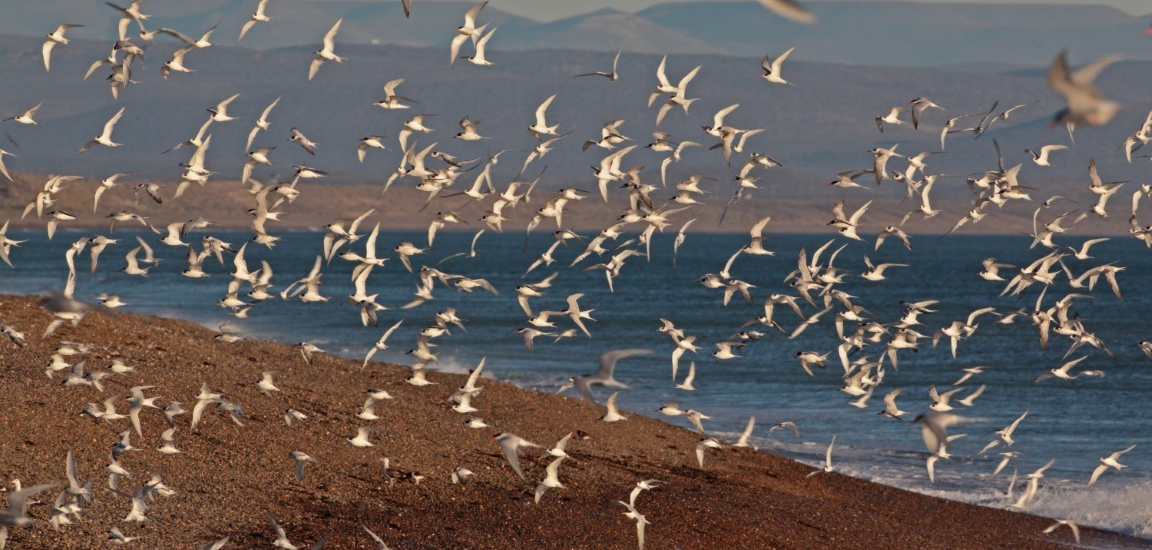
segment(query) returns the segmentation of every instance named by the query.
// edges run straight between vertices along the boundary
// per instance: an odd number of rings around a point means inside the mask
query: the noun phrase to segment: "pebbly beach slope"
[[[465,376],[430,372],[431,386],[407,385],[408,368],[374,362],[361,371],[360,362],[318,353],[309,365],[294,346],[260,341],[217,342],[213,332],[187,322],[99,310],[90,312],[78,326],[64,325],[48,338],[40,338],[51,318],[34,297],[1,296],[0,320],[26,334],[25,347],[0,339],[0,475],[9,491],[11,481],[67,485],[66,453],[73,452],[80,486],[91,482],[91,504],[55,531],[48,521],[58,490],[43,492],[27,507],[36,524],[11,529],[6,546],[12,550],[106,548],[110,526],[137,538],[124,547],[196,549],[228,536],[227,548],[273,548],[276,536],[267,516],[274,517],[294,545],[306,549],[324,537],[329,549],[378,548],[363,527],[376,532],[391,549],[637,548],[636,525],[621,504],[639,480],[658,479],[665,483],[638,496],[635,508],[648,519],[645,548],[886,549],[1056,549],[1073,543],[1069,530],[1040,534],[1053,520],[937,499],[831,473],[806,477],[812,467],[750,448],[709,449],[702,469],[694,456],[698,434],[626,411],[627,421],[602,423],[603,408],[575,398],[537,393],[485,378],[472,404],[490,428],[465,427],[466,415],[452,411],[449,396],[465,382]],[[141,437],[128,419],[104,421],[82,414],[89,402],[102,406],[109,397],[119,414],[127,414],[130,387],[155,386],[142,391],[161,408],[176,400],[189,412],[174,418],[176,455],[157,451],[168,423],[160,409],[144,407],[140,414]],[[103,379],[103,391],[89,384],[64,385],[66,369],[44,376],[62,340],[90,346],[86,352],[63,357],[68,364],[84,360],[86,371],[105,372],[116,358],[135,370]],[[561,437],[579,429],[587,438],[572,437],[557,474],[562,485],[533,504],[534,492],[551,459],[541,457]],[[523,481],[509,467],[493,435],[508,431],[542,446],[522,452]],[[191,413],[204,384],[244,411],[239,423],[214,403],[206,407],[197,429],[190,429]],[[173,494],[145,498],[147,522],[126,521],[133,492],[155,480],[157,475]],[[119,464],[133,476],[119,479],[117,492],[108,487],[110,452],[124,430],[137,450],[120,452]],[[1144,542],[1084,528],[1083,542],[1094,547],[1123,547]],[[376,421],[357,418],[368,388],[384,389],[395,398],[375,405]],[[345,440],[363,426],[375,426],[370,447],[354,447]],[[316,459],[298,483],[291,451],[301,451]],[[278,391],[266,396],[257,386],[263,371],[272,371]],[[452,484],[450,476],[458,466],[476,473],[466,485]],[[291,408],[308,416],[287,426],[282,414]],[[499,364],[488,364],[486,371],[499,378]]]

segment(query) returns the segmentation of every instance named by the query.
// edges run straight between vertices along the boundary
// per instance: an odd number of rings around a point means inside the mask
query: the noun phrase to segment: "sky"
[[[541,21],[549,21],[610,7],[624,11],[634,12],[652,5],[672,1],[687,1],[685,0],[492,0],[491,5],[505,11],[532,18]],[[1096,4],[1112,6],[1140,16],[1152,12],[1152,4],[1147,0],[922,0],[928,3],[944,2],[951,3],[1034,4]],[[730,0],[686,0],[690,1],[732,1]],[[900,1],[919,1],[917,0],[896,0]]]

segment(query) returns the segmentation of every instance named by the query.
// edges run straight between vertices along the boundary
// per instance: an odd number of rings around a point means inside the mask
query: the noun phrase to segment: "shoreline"
[[[959,540],[965,548],[1059,548],[1072,542],[1067,530],[1040,535],[1052,520],[913,493],[833,473],[807,477],[809,466],[765,452],[727,448],[707,453],[704,470],[697,466],[693,450],[699,435],[666,423],[623,411],[629,420],[612,424],[596,421],[604,410],[576,398],[539,393],[488,379],[473,404],[492,427],[476,431],[463,426],[465,416],[451,411],[446,399],[465,377],[433,372],[428,378],[439,384],[418,389],[405,383],[407,368],[373,363],[361,373],[359,361],[320,354],[309,366],[293,346],[258,340],[227,345],[212,341],[212,332],[190,322],[93,310],[76,329],[66,324],[45,342],[39,338],[49,318],[33,297],[0,296],[5,320],[28,335],[25,349],[0,341],[10,362],[2,389],[8,402],[24,404],[0,409],[0,423],[22,437],[0,438],[0,475],[33,483],[63,482],[64,452],[75,452],[80,482],[93,481],[95,499],[83,520],[56,533],[46,525],[15,529],[9,548],[79,548],[106,538],[108,526],[116,525],[145,544],[194,547],[231,535],[230,547],[265,546],[275,539],[265,515],[271,512],[295,544],[305,547],[327,534],[330,548],[357,548],[369,543],[360,523],[376,531],[392,548],[636,547],[635,529],[619,504],[640,479],[660,479],[668,483],[637,498],[637,509],[649,519],[646,547],[855,548],[954,548]],[[98,402],[138,385],[156,385],[146,394],[169,396],[191,409],[202,381],[243,407],[248,420],[240,427],[219,412],[209,411],[197,434],[189,429],[187,416],[177,417],[176,445],[186,454],[168,456],[153,451],[166,424],[158,410],[142,412],[144,438],[132,434],[133,445],[147,450],[125,453],[120,462],[137,476],[121,483],[122,491],[158,472],[177,495],[150,503],[147,524],[123,523],[130,502],[106,489],[104,466],[116,433],[132,427],[123,420],[110,427],[79,415],[87,402]],[[509,431],[547,448],[563,434],[576,430],[588,432],[590,440],[572,440],[558,477],[568,488],[550,490],[538,506],[530,502],[546,463],[535,448],[521,458],[527,481],[517,478],[490,439],[496,432]],[[70,340],[102,347],[86,355],[88,369],[103,371],[116,353],[138,372],[111,377],[103,394],[90,387],[60,387],[61,375],[48,382],[42,372],[57,341]],[[377,405],[379,420],[368,422],[355,417],[366,387],[384,388],[397,399]],[[1119,548],[1147,544],[1139,539],[1083,528],[1084,544]],[[340,439],[369,424],[380,426],[372,448],[354,448]],[[303,482],[296,484],[289,450],[301,450],[320,460],[307,468]],[[419,485],[400,479],[390,488],[379,467],[388,456],[394,476],[414,471],[425,477]],[[255,388],[262,370],[275,371],[280,394],[267,398]],[[457,465],[477,472],[472,484],[457,487],[447,480]],[[279,417],[287,406],[311,417],[288,428]],[[29,513],[46,519],[47,506],[32,506]],[[28,415],[51,407],[61,414]]]

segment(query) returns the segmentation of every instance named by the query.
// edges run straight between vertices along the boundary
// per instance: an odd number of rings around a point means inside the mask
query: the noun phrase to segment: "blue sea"
[[[615,376],[633,388],[620,394],[620,408],[690,427],[686,420],[657,415],[661,403],[675,401],[713,417],[704,424],[713,435],[734,440],[752,415],[758,421],[751,441],[760,448],[818,466],[833,435],[837,436],[832,461],[839,472],[914,491],[994,507],[1008,507],[1015,499],[1005,497],[1013,471],[1023,476],[1055,458],[1027,512],[1152,538],[1152,418],[1146,400],[1152,393],[1152,363],[1136,344],[1152,338],[1152,295],[1146,290],[1152,254],[1140,241],[1120,236],[1092,247],[1092,260],[1065,259],[1075,274],[1105,262],[1118,262],[1123,301],[1112,295],[1103,279],[1088,299],[1077,300],[1071,310],[1115,355],[1085,346],[1068,357],[1089,356],[1073,370],[1102,370],[1105,376],[1033,383],[1034,378],[1061,364],[1071,341],[1054,333],[1045,351],[1027,314],[1003,325],[994,314],[980,317],[978,331],[960,343],[954,360],[944,337],[936,349],[924,338],[918,352],[900,351],[898,371],[886,363],[884,380],[864,411],[848,405],[835,349],[839,341],[831,320],[839,306],[794,340],[767,326],[745,327],[765,333],[730,360],[713,359],[714,343],[725,341],[762,312],[767,295],[794,292],[785,281],[802,248],[809,254],[833,237],[831,251],[846,243],[835,264],[853,274],[837,287],[853,295],[870,320],[890,324],[900,319],[904,302],[939,300],[918,330],[926,335],[987,305],[1002,313],[1033,308],[1041,288],[1036,284],[1018,297],[999,297],[1005,285],[977,277],[987,257],[1021,267],[1048,252],[1029,249],[1030,236],[913,236],[911,253],[891,239],[876,253],[871,245],[828,235],[781,235],[765,243],[775,256],[740,256],[732,266],[732,276],[753,284],[751,303],[736,295],[726,307],[721,290],[706,288],[697,281],[706,273],[717,273],[748,235],[689,233],[673,266],[671,233],[654,236],[650,258],[632,257],[625,263],[610,292],[602,270],[583,271],[598,259],[567,267],[585,245],[574,242],[555,251],[556,264],[523,273],[552,242],[550,230],[538,229],[527,241],[520,232],[486,233],[478,240],[476,257],[441,258],[468,250],[473,233],[439,232],[434,249],[413,258],[414,266],[429,265],[448,273],[487,279],[500,295],[436,286],[434,300],[405,311],[419,280],[395,258],[371,274],[367,287],[388,310],[380,312],[379,327],[361,327],[358,309],[348,304],[352,264],[336,257],[323,269],[322,304],[273,299],[255,305],[247,319],[235,319],[216,302],[224,296],[232,266],[206,260],[207,279],[182,278],[187,250],[162,245],[152,233],[115,232],[120,242],[104,252],[97,274],[89,274],[87,253],[78,263],[77,298],[93,301],[99,293],[118,294],[128,305],[122,311],[186,319],[214,329],[229,319],[231,329],[255,338],[289,342],[309,341],[332,353],[360,359],[387,327],[404,318],[380,360],[408,363],[420,329],[433,323],[434,312],[456,307],[467,328],[436,340],[437,370],[462,373],[487,357],[486,375],[535,390],[554,393],[569,376],[595,371],[599,354],[620,348],[649,348],[654,354],[621,360]],[[926,449],[918,425],[879,416],[885,392],[903,387],[898,403],[910,419],[927,409],[929,385],[948,391],[966,367],[985,366],[956,397],[988,385],[972,407],[955,406],[971,422],[950,431],[968,434],[948,446],[953,458],[938,462],[935,484],[925,474]],[[92,233],[60,231],[50,243],[42,232],[11,231],[8,237],[28,241],[12,252],[15,269],[0,265],[0,292],[42,293],[63,287],[67,273],[63,257],[73,240]],[[531,302],[534,309],[562,310],[568,294],[582,292],[581,307],[592,309],[591,337],[539,338],[530,352],[516,330],[527,325],[513,288],[559,271],[552,287]],[[273,266],[273,292],[306,275],[322,248],[323,232],[289,231],[272,251],[250,242],[245,254],[253,271],[264,258]],[[696,392],[674,389],[669,358],[675,344],[658,329],[662,317],[699,339],[700,352],[682,357],[679,378],[696,361]],[[145,279],[120,273],[137,234],[149,240],[161,260]],[[977,451],[1026,410],[1011,450],[1023,454],[993,477],[1003,445],[979,456]],[[1120,461],[1130,468],[1106,472],[1092,488],[1086,484],[1100,457],[1136,444]],[[401,240],[426,245],[425,232],[381,232],[377,252],[386,257]],[[886,282],[860,280],[865,253],[875,262],[909,263],[910,267],[889,269]],[[805,349],[830,354],[828,366],[808,377],[794,356]],[[198,230],[190,238],[211,234],[239,247],[250,233]],[[775,320],[790,332],[801,321],[789,307],[776,307]],[[1070,291],[1062,275],[1046,293],[1044,308]],[[767,428],[785,420],[797,423],[801,437]],[[1076,247],[1088,237],[1058,236],[1058,243]],[[574,327],[565,316],[555,319],[559,330]],[[877,358],[882,344],[859,353]],[[821,309],[801,302],[806,317]],[[362,253],[363,240],[352,247]]]

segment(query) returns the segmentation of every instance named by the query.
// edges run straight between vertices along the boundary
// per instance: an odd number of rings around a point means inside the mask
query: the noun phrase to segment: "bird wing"
[[[811,23],[816,21],[816,16],[796,0],[759,0],[760,4],[779,15],[796,22],[805,23]]]
[[[383,344],[398,327],[403,323],[403,318],[397,322],[388,329],[381,337],[378,342],[378,344]]]
[[[736,103],[722,109],[715,114],[713,120],[713,127],[716,128],[723,126],[724,121],[725,117],[739,107],[740,105]]]
[[[386,96],[391,97],[395,95],[395,88],[406,80],[402,78],[398,78],[400,79],[395,79],[388,82],[384,85],[384,91]]]
[[[771,216],[766,216],[754,224],[751,229],[750,232],[751,237],[756,238],[761,238],[764,227],[771,221]]]
[[[607,400],[605,405],[607,409],[608,414],[619,414],[617,403],[619,392],[617,391],[612,394]]]
[[[450,46],[450,65],[453,65],[456,58],[458,57],[460,48],[469,38],[469,36],[464,34],[457,34],[452,40]]]
[[[522,479],[524,478],[520,465],[516,447],[510,439],[500,440],[499,443],[504,456],[516,474]]]
[[[836,436],[837,435],[833,435],[829,445],[826,451],[825,464],[826,469],[832,469],[832,452]]]
[[[1088,483],[1088,486],[1092,486],[1097,480],[1109,467],[1109,466],[1102,464],[1095,468]]]
[[[561,462],[566,458],[562,457],[559,457],[554,460],[546,467],[547,477],[546,479],[551,480],[558,483],[558,469]]]
[[[1028,411],[1025,411],[1022,415],[1015,420],[1006,430],[1006,435],[1011,435],[1018,426],[1028,415]]]
[[[1111,457],[1114,461],[1118,459],[1123,455],[1135,448],[1136,444],[1134,444],[1122,450],[1112,453]]]
[[[265,121],[272,110],[279,102],[281,98],[277,97],[274,101],[265,108],[262,113],[260,119]]]
[[[324,50],[331,52],[334,48],[334,37],[338,32],[343,20],[341,17],[331,28],[323,38],[323,42]]]
[[[10,514],[20,517],[25,515],[27,499],[39,493],[59,486],[55,484],[40,484],[9,493],[7,499],[8,507],[6,511]]]
[[[52,49],[56,46],[56,42],[52,40],[47,40],[49,41],[45,41],[42,47],[42,52],[44,64],[46,71],[50,71],[50,57]]]
[[[898,388],[889,392],[889,393],[884,396],[883,400],[889,410],[898,410],[896,403],[896,398],[903,392],[902,388]]]
[[[471,387],[475,387],[475,383],[476,384],[485,365],[486,357],[483,357],[478,365],[470,374],[466,382],[466,386]]]
[[[277,543],[283,542],[287,542],[286,534],[282,527],[280,527],[274,518],[269,514],[268,519],[270,520],[272,528],[273,528],[278,538]]]
[[[1112,54],[1087,64],[1076,70],[1071,72],[1070,78],[1073,83],[1084,85],[1089,85],[1096,79],[1100,72],[1112,64],[1120,60],[1121,54]]]
[[[192,45],[196,43],[196,40],[191,39],[190,37],[180,32],[173,29],[165,28],[159,28],[156,32],[167,34],[176,38],[184,42],[189,45]]]
[[[365,531],[377,542],[383,547],[386,548],[386,544],[378,535],[368,528],[366,526],[362,525]]]
[[[241,94],[237,93],[233,95],[217,104],[216,109],[219,113],[220,112],[226,111],[228,105]]]
[[[681,385],[687,387],[691,387],[692,382],[694,381],[696,370],[694,361],[692,361],[689,366],[689,370],[688,374],[682,382]]]
[[[940,396],[934,384],[929,387],[929,395],[930,399],[934,402],[940,402]]]
[[[110,119],[106,122],[103,128],[103,132],[101,137],[105,139],[110,139],[114,127],[123,115],[125,108],[121,106],[121,109]]]
[[[669,86],[671,85],[667,78],[665,70],[667,58],[667,55],[664,55],[656,70],[656,75],[660,86]],[[651,105],[651,100],[649,103],[649,108]]]
[[[312,61],[310,65],[309,70],[308,79],[311,80],[313,79],[319,68],[324,62],[323,58],[316,56]],[[305,146],[306,150],[308,148]]]
[[[859,220],[868,209],[868,208],[872,202],[871,200],[867,202],[852,214],[848,221],[852,226],[858,225]]]
[[[940,414],[926,414],[919,419],[922,431],[922,437],[930,453],[937,453],[948,437],[946,427],[953,424],[958,423],[960,417],[954,415]]]
[[[612,377],[617,361],[624,358],[640,355],[650,354],[654,351],[650,349],[622,349],[607,352],[601,355],[599,361],[599,368],[596,374],[600,376]]]
[[[585,399],[593,403],[597,403],[595,397],[592,393],[586,378],[582,376],[578,376],[574,378],[574,386]]]
[[[212,542],[208,543],[201,548],[201,550],[219,550],[230,541],[230,537],[225,537],[217,541]]]
[[[480,11],[487,5],[488,1],[484,1],[474,6],[466,12],[464,18],[465,22],[465,26],[474,27],[476,18]]]
[[[796,46],[793,46],[786,51],[771,62],[772,73],[779,73],[781,69],[782,64],[794,50]]]
[[[983,314],[990,313],[995,311],[995,307],[985,307],[972,311],[968,316],[966,324],[972,326],[976,319]]]
[[[544,494],[548,491],[550,487],[542,482],[537,485],[534,494],[534,502],[538,504],[542,498]]]
[[[755,426],[755,416],[751,416],[746,426],[739,439],[739,441],[746,443],[752,432]]]
[[[554,445],[554,449],[560,450],[561,451],[565,450],[567,444],[572,435],[572,432],[569,432]]]
[[[237,40],[237,42],[240,42],[251,28],[258,22],[254,19],[249,19],[242,27],[241,31]],[[263,3],[258,6],[262,7]]]
[[[693,80],[701,68],[703,66],[698,65],[681,79],[677,86],[678,94],[683,94],[687,84]]]
[[[496,31],[498,27],[494,28],[482,37],[476,44],[476,53],[474,57],[483,59],[486,45]]]
[[[642,516],[637,518],[637,530],[638,542],[639,548],[643,549],[644,543],[644,536],[645,526],[647,522]]]
[[[535,113],[536,125],[542,127],[546,126],[546,111],[557,95],[553,94],[540,104]]]
[[[844,209],[845,199],[839,199],[835,204],[832,209],[834,216],[837,221],[846,221],[847,219]]]
[[[80,487],[80,483],[78,482],[75,462],[73,452],[69,451],[66,457],[66,472],[67,478],[71,487]]]

